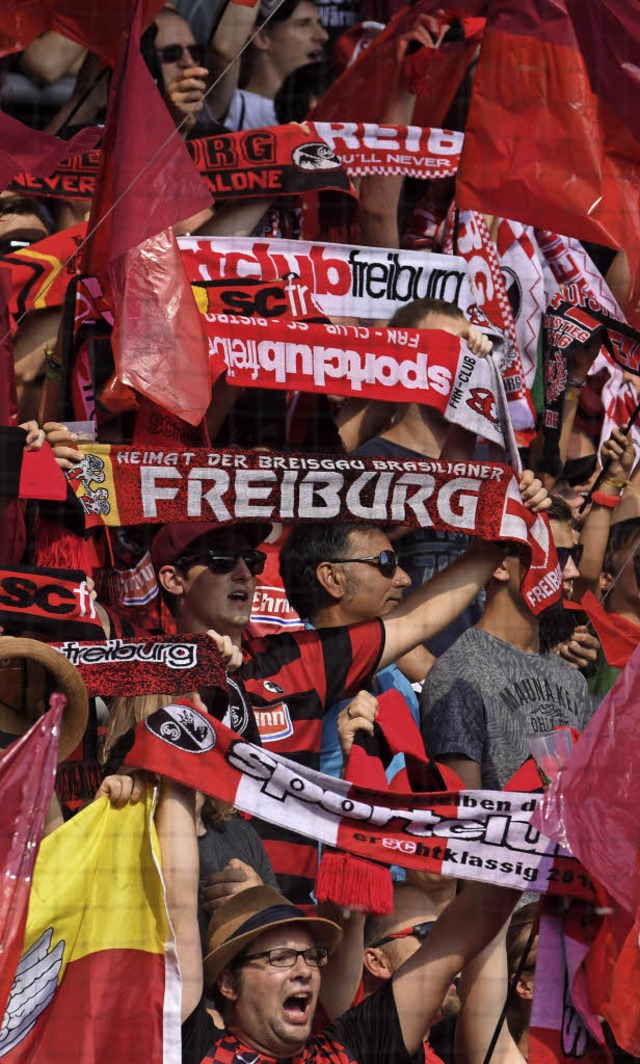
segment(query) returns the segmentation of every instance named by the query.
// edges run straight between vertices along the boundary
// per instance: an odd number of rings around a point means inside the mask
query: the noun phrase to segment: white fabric
[[[273,126],[278,124],[273,100],[245,90],[236,89],[232,98],[228,112],[223,121],[226,128],[232,132],[243,130]]]

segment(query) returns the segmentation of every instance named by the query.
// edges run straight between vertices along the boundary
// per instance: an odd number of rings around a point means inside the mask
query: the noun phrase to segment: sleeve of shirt
[[[463,755],[478,763],[482,763],[485,740],[485,709],[483,700],[478,692],[468,681],[460,679],[453,682],[446,692],[432,701],[428,694],[423,704],[423,720],[422,731],[425,747],[430,756],[434,758],[444,755]]]
[[[344,627],[318,629],[317,633],[321,641],[325,667],[326,683],[326,693],[325,706],[329,707],[345,699],[352,697],[362,688],[367,687],[376,671],[384,646],[384,627],[380,618]]]
[[[360,1064],[407,1064],[412,1060],[405,1047],[394,998],[391,980],[382,989],[365,999],[362,1003],[348,1011],[323,1032],[324,1037],[345,1046],[353,1058]]]

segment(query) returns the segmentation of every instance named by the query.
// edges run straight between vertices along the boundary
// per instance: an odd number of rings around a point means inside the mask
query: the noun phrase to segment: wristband
[[[594,492],[591,497],[592,502],[597,505],[602,506],[606,508],[613,509],[617,508],[621,502],[621,496],[615,496],[607,495],[601,492]]]
[[[570,377],[568,377],[567,383],[570,388],[581,389],[583,388],[586,382],[586,379],[582,381],[577,381]]]
[[[567,388],[564,394],[564,398],[565,402],[573,401],[577,402],[580,400],[581,394],[580,390],[575,388]]]
[[[630,484],[630,480],[623,480],[616,478],[605,477],[602,482],[610,485],[622,491],[626,489]]]

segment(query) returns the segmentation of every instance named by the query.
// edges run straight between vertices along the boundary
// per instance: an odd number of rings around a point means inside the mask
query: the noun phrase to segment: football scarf
[[[458,212],[453,203],[447,218],[444,251],[454,251],[467,261],[471,288],[474,299],[491,322],[501,330],[506,339],[500,368],[510,406],[512,421],[516,430],[533,430],[535,413],[531,396],[527,387],[525,371],[519,347],[513,314],[501,269],[497,248],[492,240],[483,215],[474,211]]]
[[[219,653],[211,639],[206,635],[147,636],[139,638],[119,638],[93,642],[81,642],[70,640],[53,644],[79,671],[90,696],[123,696],[153,693],[183,693],[213,687],[225,693],[227,689],[226,676]]]
[[[121,740],[118,754],[125,765],[159,773],[235,806],[241,811],[276,825],[293,824],[298,833],[344,851],[387,864],[495,883],[500,886],[594,898],[592,882],[571,855],[533,830],[529,821],[539,797],[516,792],[458,791],[383,794],[312,770],[244,741],[217,720],[196,710],[187,700],[181,700],[151,715]]]
[[[599,335],[609,355],[623,370],[640,376],[640,331],[613,317],[589,294],[576,284],[559,287],[543,319],[545,363],[544,368],[544,423],[545,445],[543,459],[545,469],[555,473],[559,461],[558,450],[561,430],[564,395],[569,379],[572,352],[586,345]]]
[[[248,316],[255,315],[270,319],[285,317],[308,319],[320,315],[357,325],[386,322],[397,309],[418,298],[447,299],[466,313],[475,301],[470,288],[466,261],[458,256],[305,241],[258,238],[204,237],[179,237],[184,265],[201,313],[225,313]]]
[[[75,254],[86,233],[86,223],[83,223],[61,231],[16,252],[0,257],[0,266],[7,266],[11,273],[11,294],[9,308],[12,320],[16,320],[28,311],[61,306],[68,285],[75,272]]]
[[[215,200],[256,196],[291,196],[315,191],[332,190],[355,194],[349,178],[369,175],[413,177],[423,179],[435,179],[454,175],[457,169],[464,137],[462,133],[439,129],[357,122],[307,122],[304,127],[294,124],[193,139],[187,142],[187,147]],[[100,159],[100,151],[92,151],[69,159],[49,179],[28,178],[32,193],[56,199],[91,199],[95,193]],[[14,189],[21,188],[22,174],[8,186]]]
[[[517,480],[510,467],[494,463],[460,463],[430,460],[402,461],[373,458],[355,458],[199,449],[150,450],[118,445],[80,444],[85,460],[66,474],[86,513],[99,515],[107,526],[131,525],[204,519],[224,525],[246,520],[295,521],[334,520],[399,524],[460,532],[492,541],[514,541],[523,547],[528,566],[520,588],[534,614],[561,599],[562,580],[546,517],[532,514],[521,503]]]
[[[394,402],[418,402],[440,412],[451,423],[458,424],[509,451],[512,463],[517,461],[515,446],[510,439],[510,424],[500,375],[492,358],[482,359],[472,356],[463,340],[441,330],[425,330],[390,327],[371,328],[262,318],[239,318],[228,315],[205,314],[213,380],[226,371],[226,382],[238,387],[272,388]]]
[[[0,571],[0,625],[11,633],[16,630],[34,629],[50,639],[68,637],[82,639],[104,639],[104,633],[83,572],[66,569],[51,569],[22,566],[4,567]]]

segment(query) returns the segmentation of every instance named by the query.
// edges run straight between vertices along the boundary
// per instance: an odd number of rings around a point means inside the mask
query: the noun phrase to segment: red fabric
[[[580,603],[568,602],[564,603],[565,608],[577,610],[581,610],[586,613],[595,630],[600,641],[608,664],[615,667],[624,668],[627,664],[640,643],[640,627],[618,614],[607,612],[591,592],[586,592]]]
[[[8,307],[11,289],[11,278],[6,268],[0,266],[0,427],[13,426],[18,425],[17,392],[13,354],[10,331],[10,320]]]
[[[159,1062],[163,1060],[163,1033],[164,955],[143,950],[114,948],[90,953],[68,964],[50,1005],[42,1012],[34,1026],[14,1049],[3,1055],[3,1064],[27,1064],[34,1061],[50,1064],[57,1061],[103,1061],[107,1059],[114,1061],[139,1061],[143,1045],[145,1060]],[[125,1013],[127,1022],[117,1021]]]
[[[39,0],[35,3],[26,3],[22,0],[7,0],[0,10],[0,56],[23,50],[38,35],[48,30],[53,30],[95,52],[113,63],[118,55],[123,33],[129,25],[131,14],[131,0],[114,0],[107,4],[86,3],[86,0]],[[142,27],[146,28],[164,5],[164,0],[142,0]]]
[[[267,556],[264,572],[257,577],[250,622],[246,635],[249,640],[286,631],[300,631],[305,627],[299,616],[288,601],[280,573],[279,556],[286,537],[286,533],[275,543],[265,542],[259,547]]]
[[[87,225],[83,222],[52,235],[10,255],[2,256],[0,262],[11,270],[11,290],[9,309],[14,320],[23,315],[26,311],[61,306],[70,280],[75,274],[75,251],[86,235]]]
[[[24,452],[22,460],[19,488],[19,499],[32,499],[65,502],[67,495],[67,482],[62,469],[58,466],[53,451],[48,443],[44,442],[39,450]]]
[[[624,0],[555,0],[552,18],[536,0],[498,0],[492,2],[475,81],[457,186],[459,206],[504,216],[585,240],[627,250],[634,284],[625,310],[631,321],[640,325],[640,202],[636,193],[640,176],[640,130],[630,102],[635,96],[634,64],[624,64],[618,49],[637,55],[640,48],[640,23]]]
[[[2,887],[0,891],[0,954],[2,958],[0,969],[0,1015],[3,1015],[17,964],[22,951],[32,874],[54,786],[60,726],[65,700],[59,695],[58,705],[35,723],[29,731],[0,757],[0,790],[2,797],[0,820],[0,867]]]
[[[640,982],[640,907],[634,922],[612,966],[609,984],[610,988],[608,1000],[600,1001],[602,1015],[611,1027],[618,1045],[633,1056],[640,1056],[640,1011],[638,1007],[638,989]],[[639,856],[638,871],[640,878],[640,858]]]
[[[70,139],[65,141],[44,132],[34,129],[0,111],[0,189],[4,189],[14,176],[21,173],[33,174],[41,178],[47,178],[60,165],[61,161],[94,147],[100,138],[102,132],[96,128],[83,129]]]

